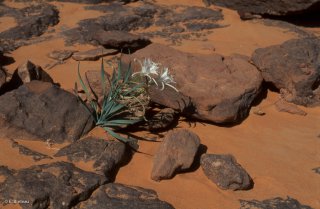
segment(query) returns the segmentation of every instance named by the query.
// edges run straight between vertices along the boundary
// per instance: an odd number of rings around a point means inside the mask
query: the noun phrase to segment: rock
[[[305,106],[314,106],[320,104],[320,39],[316,38],[304,38],[302,39],[298,39],[290,40],[280,45],[272,46],[261,49],[257,49],[253,54],[252,59],[254,63],[260,70],[265,81],[271,83],[281,91],[283,97],[286,101]]]
[[[156,192],[152,190],[139,187],[134,187],[116,183],[112,183],[101,186],[97,191],[95,191],[88,201],[82,202],[77,208],[103,209],[140,209],[144,208],[153,209],[171,209],[175,208],[168,203],[160,200],[159,200]]]
[[[232,155],[224,155],[206,154],[201,155],[201,166],[206,176],[219,187],[222,189],[237,190],[245,190],[253,188],[253,181],[249,175],[241,166]]]
[[[73,50],[55,50],[48,54],[48,57],[54,59],[58,61],[64,61],[68,59],[72,56],[75,51]]]
[[[132,51],[135,50],[142,48],[146,46],[151,43],[151,41],[143,37],[126,32],[122,31],[107,31],[101,30],[97,32],[96,32],[93,39],[97,41],[100,45],[102,45],[107,48],[111,48],[120,50],[124,49],[128,49]]]
[[[262,108],[257,107],[253,107],[252,110],[253,113],[260,116],[264,116],[266,113],[262,110],[260,109]]]
[[[34,64],[28,60],[22,64],[17,68],[13,74],[12,78],[10,82],[16,84],[16,88],[17,87],[23,84],[31,82],[32,80],[36,80],[46,82],[54,83],[53,80],[48,73],[47,73],[39,66]]]
[[[241,205],[240,209],[286,209],[313,209],[309,206],[305,205],[303,205],[298,201],[297,200],[290,197],[287,197],[287,199],[279,198],[281,197],[276,197],[276,198],[264,200],[263,201],[253,200],[248,201],[246,200],[240,200]]]
[[[47,30],[49,26],[55,26],[59,21],[59,13],[55,6],[49,4],[43,3],[45,4],[32,5],[32,6],[20,9],[16,9],[8,10],[12,13],[10,15],[15,17],[17,22],[17,26],[8,29],[0,33],[0,39],[7,40],[15,40],[13,41],[22,40],[26,40],[34,36],[39,36],[43,34]],[[12,46],[11,49],[12,51]]]
[[[163,109],[162,109],[151,117],[147,117],[147,119],[146,123],[142,126],[146,129],[150,131],[159,131],[164,130],[169,128],[177,121],[178,117],[178,115],[176,111],[171,108],[165,108]]]
[[[275,105],[276,109],[280,112],[286,112],[292,114],[300,115],[302,116],[306,116],[307,114],[306,112],[301,109],[296,105],[291,103],[289,103],[282,99],[281,99],[279,100],[275,103]]]
[[[2,86],[6,81],[6,73],[1,67],[0,65],[0,90]]]
[[[298,14],[303,14],[315,12],[319,12],[319,0],[281,0],[283,1],[271,0],[267,1],[261,0],[253,0],[255,1],[249,0],[203,0],[206,5],[210,5],[212,4],[229,8],[236,10],[241,14],[249,13],[254,14],[269,16],[288,16]]]
[[[39,161],[45,159],[51,159],[53,158],[49,156],[41,153],[39,152],[37,152],[26,147],[11,139],[12,144],[12,148],[17,148],[19,149],[19,153],[27,156],[31,156],[34,161]]]
[[[0,96],[0,135],[3,136],[15,138],[30,139],[30,138],[45,141],[50,139],[52,143],[62,143],[66,141],[73,141],[77,140],[83,135],[87,133],[93,126],[93,121],[92,117],[79,100],[72,94],[63,90],[56,86],[46,82],[32,81],[31,82],[22,86],[17,89]]]
[[[320,167],[318,167],[313,169],[312,169],[315,173],[320,174]]]
[[[171,88],[166,88],[162,91],[155,87],[150,88],[150,97],[153,102],[181,111],[184,115],[193,117],[199,119],[219,123],[229,123],[241,121],[248,115],[252,102],[260,92],[260,88],[262,83],[262,78],[260,73],[253,65],[248,62],[248,58],[238,55],[227,57],[218,54],[210,55],[204,55],[187,53],[159,44],[152,44],[140,50],[133,54],[128,56],[123,56],[123,61],[128,60],[150,58],[161,65],[169,68],[169,72],[173,75],[176,88],[180,91],[177,92]]]
[[[55,155],[55,157],[67,156],[69,161],[73,162],[84,161],[84,162],[93,161],[94,162],[93,167],[97,174],[106,175],[109,179],[112,178],[113,172],[119,168],[121,164],[123,164],[125,159],[130,158],[130,150],[127,150],[125,144],[118,141],[113,141],[90,137],[79,140],[59,150]]]
[[[198,149],[200,145],[200,140],[198,136],[192,132],[185,129],[175,130],[168,132],[159,148],[154,157],[152,170],[151,177],[153,180],[158,181],[165,179],[170,179],[178,172],[189,169],[191,166],[197,153]]]
[[[72,164],[64,162],[57,162],[50,164],[38,165],[16,171],[15,170],[11,170],[5,167],[0,167],[0,174],[4,174],[6,177],[4,181],[0,183],[0,200],[17,200],[28,201],[25,203],[21,203],[20,205],[23,209],[38,208],[66,209],[71,208],[80,202],[89,198],[92,192],[107,181],[105,177],[92,173],[84,171],[76,167]],[[1,206],[6,204],[1,202]]]
[[[73,59],[79,61],[95,61],[102,57],[109,55],[115,54],[119,52],[118,51],[113,49],[106,49],[102,47],[98,47],[98,48],[86,51],[78,52],[74,53],[72,56]]]

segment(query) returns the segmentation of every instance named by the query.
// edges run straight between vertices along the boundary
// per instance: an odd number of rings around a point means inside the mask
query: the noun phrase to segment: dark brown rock
[[[302,39],[298,39],[290,40],[280,45],[272,46],[261,49],[257,49],[253,54],[252,59],[254,63],[260,70],[265,81],[272,83],[280,92],[285,100],[299,105],[310,106],[320,105],[320,39],[316,38],[304,38]]]
[[[259,201],[260,200],[240,200],[241,207],[239,208],[242,209],[312,209],[311,207],[306,205],[302,205],[299,201],[290,197],[287,197],[287,199],[284,199],[280,197],[276,197],[276,198]]]
[[[57,163],[38,165],[15,171],[16,170],[11,170],[5,167],[0,167],[0,174],[5,175],[5,180],[0,183],[0,200],[17,200],[28,201],[25,203],[21,203],[20,206],[24,209],[36,208],[41,209],[49,208],[56,209],[67,209],[71,208],[80,202],[88,199],[93,191],[101,185],[106,183],[108,181],[105,177],[92,173],[84,171],[76,167],[72,164],[64,162],[55,162]],[[1,206],[5,206],[5,202],[0,202]]]
[[[89,200],[83,202],[75,208],[105,209],[140,209],[144,208],[149,209],[173,209],[173,206],[166,202],[159,200],[156,192],[152,190],[139,187],[129,186],[121,184],[115,183],[111,183],[102,186],[91,196]]]
[[[53,80],[48,73],[47,73],[39,66],[34,64],[28,60],[27,61],[20,65],[15,71],[12,77],[12,81],[16,83],[21,83],[21,85],[32,81],[33,80],[38,80],[40,81],[53,83]]]
[[[178,117],[178,115],[176,111],[171,108],[166,108],[162,109],[158,112],[150,117],[147,117],[147,119],[146,123],[142,126],[146,129],[150,131],[159,131],[164,130],[169,128],[177,121]]]
[[[91,114],[86,110],[81,102],[72,94],[63,90],[56,86],[46,82],[32,81],[31,82],[22,86],[17,89],[0,96],[0,135],[14,138],[15,137],[27,139],[34,139],[46,141],[50,139],[54,143],[62,143],[65,141],[73,141],[77,140],[83,135],[87,133],[93,126],[93,120]]]
[[[222,189],[239,190],[245,190],[253,188],[253,181],[249,175],[241,166],[232,155],[224,155],[206,154],[201,155],[201,166],[206,176],[218,186]]]
[[[16,141],[12,139],[10,140],[12,144],[12,148],[16,148],[18,149],[20,154],[28,156],[31,156],[34,161],[39,161],[45,159],[51,159],[53,158],[47,155],[30,149],[20,144]]]
[[[178,110],[188,116],[217,123],[237,122],[243,120],[248,114],[252,102],[259,93],[262,80],[261,74],[253,65],[248,62],[248,58],[241,56],[224,57],[218,54],[210,55],[204,55],[187,53],[159,44],[152,44],[144,48],[129,56],[124,56],[124,59],[132,60],[135,58],[139,59],[150,58],[154,61],[164,66],[168,67],[170,72],[173,76],[178,92],[171,88],[166,88],[162,91],[158,88],[154,87],[150,88],[150,92],[151,100],[162,105]]]
[[[151,177],[153,180],[158,181],[165,179],[169,179],[173,177],[177,172],[189,169],[193,162],[197,152],[200,145],[200,140],[198,136],[194,133],[185,129],[179,129],[177,130],[169,131],[165,137],[154,157],[152,170]]]
[[[72,56],[75,51],[73,50],[55,50],[51,52],[48,55],[48,57],[54,59],[58,61],[64,61],[68,59]]]
[[[111,48],[120,50],[125,49],[136,50],[144,47],[151,43],[152,42],[148,39],[141,36],[135,35],[127,32],[121,31],[108,31],[100,30],[95,33],[95,34],[93,39],[97,41],[100,45],[102,45],[107,48]]]
[[[82,161],[86,162],[93,161],[93,167],[98,174],[107,176],[109,179],[113,178],[114,171],[118,169],[124,162],[124,160],[128,159],[131,155],[130,150],[127,150],[125,144],[121,142],[102,139],[90,137],[79,140],[59,150],[55,155],[55,157],[67,156],[69,161],[74,162]]]
[[[0,90],[2,86],[6,81],[6,73],[1,67],[0,65]]]
[[[102,57],[109,55],[115,54],[119,51],[112,49],[107,49],[102,47],[98,47],[98,48],[86,51],[78,52],[74,53],[72,56],[73,59],[79,61],[95,61]]]
[[[301,109],[296,105],[291,103],[289,103],[282,99],[281,99],[275,103],[275,105],[276,109],[280,112],[286,112],[292,114],[300,115],[302,116],[306,116],[307,114],[306,112]]]
[[[280,1],[276,0],[270,0],[268,1],[260,0],[208,0],[202,0],[207,6],[212,4],[229,8],[234,9],[238,11],[240,15],[247,13],[263,15],[276,16],[288,16],[296,14],[303,14],[308,13],[319,12],[320,10],[319,6],[320,2],[319,0],[284,0]]]

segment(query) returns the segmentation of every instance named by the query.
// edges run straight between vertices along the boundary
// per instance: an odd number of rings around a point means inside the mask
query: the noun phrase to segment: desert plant
[[[131,63],[129,64],[128,69],[124,70],[120,59],[119,61],[117,69],[113,69],[111,80],[106,78],[103,59],[101,65],[101,82],[103,93],[103,99],[101,105],[91,92],[89,88],[85,84],[80,74],[80,62],[78,65],[78,75],[80,84],[86,95],[87,102],[91,105],[88,106],[87,103],[78,96],[80,100],[93,117],[95,124],[101,127],[105,130],[112,136],[121,141],[126,142],[134,140],[126,138],[115,132],[114,130],[138,123],[144,119],[145,107],[148,103],[148,99],[143,83],[131,79],[132,75]],[[107,84],[109,84],[109,89],[105,88]]]
[[[167,85],[177,91],[179,91],[171,84],[174,83],[172,76],[169,75],[168,68],[164,68],[159,74],[160,64],[154,62],[149,59],[145,59],[143,62],[139,61],[141,67],[141,71],[133,73],[130,62],[127,69],[123,70],[124,66],[119,58],[117,70],[113,68],[112,78],[107,77],[104,68],[104,62],[102,58],[101,67],[101,82],[103,93],[103,97],[102,102],[99,102],[90,86],[87,87],[80,74],[80,62],[78,65],[78,77],[82,88],[86,95],[86,101],[84,100],[78,95],[78,97],[82,103],[92,116],[96,125],[101,127],[109,133],[110,135],[123,142],[131,142],[136,140],[130,138],[126,138],[115,132],[115,129],[120,129],[139,122],[145,120],[145,114],[147,107],[148,109],[150,99],[148,93],[148,88],[152,85],[159,86],[160,83],[162,91]],[[109,88],[105,88],[107,84],[109,84]],[[77,84],[74,92],[77,92]]]

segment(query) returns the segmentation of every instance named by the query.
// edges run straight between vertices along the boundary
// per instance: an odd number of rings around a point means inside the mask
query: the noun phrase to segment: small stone
[[[286,112],[292,114],[304,116],[308,115],[307,114],[307,113],[301,109],[296,105],[288,102],[283,99],[281,99],[275,103],[275,105],[276,109],[280,112]]]
[[[174,130],[168,132],[158,150],[154,157],[153,163],[153,167],[151,175],[151,178],[156,181],[159,181],[163,179],[168,179],[173,177],[175,173],[185,170],[190,168],[193,162],[197,152],[200,145],[200,140],[198,136],[194,133],[185,129],[178,130]]]
[[[201,166],[206,176],[219,187],[222,189],[239,190],[245,190],[253,188],[253,182],[251,178],[247,172],[243,169],[241,165],[237,163],[236,159],[231,155],[224,155],[206,154],[201,155]]]
[[[252,110],[253,113],[260,116],[264,116],[266,113],[264,111],[257,107],[253,107]]]
[[[119,51],[112,49],[106,49],[102,47],[98,47],[98,48],[86,51],[78,52],[74,53],[72,56],[73,59],[77,61],[95,61],[102,57],[109,55],[115,54]]]

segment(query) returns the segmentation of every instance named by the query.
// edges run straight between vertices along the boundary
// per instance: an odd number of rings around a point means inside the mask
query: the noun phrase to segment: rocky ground
[[[320,6],[319,0],[269,2],[238,0],[234,1],[186,0],[167,1],[163,0],[45,0],[41,1],[13,0],[0,0],[0,208],[34,208],[38,209],[89,208],[144,208],[223,209],[227,208],[298,209],[320,208],[320,128]],[[76,96],[84,97],[78,77],[78,62],[81,73],[100,101],[103,97],[100,72],[101,58],[114,63],[120,56],[126,66],[132,60],[148,58],[167,67],[174,79],[173,87],[154,86],[149,88],[150,107],[147,111],[147,120],[119,132],[138,140],[138,144],[121,142],[95,125],[94,119]],[[112,70],[107,64],[104,76],[109,78]]]

